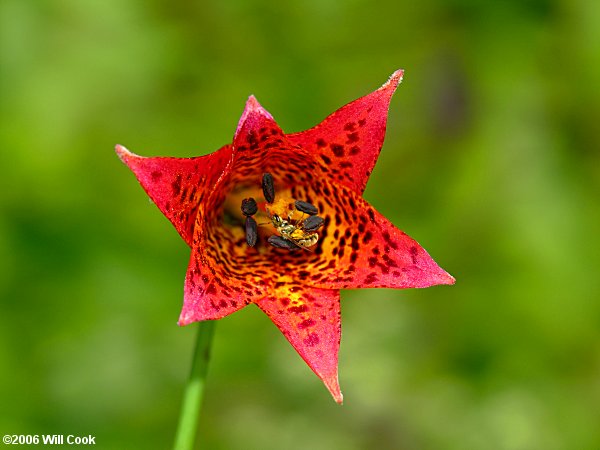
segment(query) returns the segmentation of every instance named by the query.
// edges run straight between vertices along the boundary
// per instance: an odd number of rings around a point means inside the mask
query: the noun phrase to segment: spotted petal
[[[300,146],[313,154],[322,170],[334,181],[362,194],[378,157],[384,141],[389,104],[392,96],[403,77],[403,70],[397,70],[382,87],[370,94],[354,101],[337,110],[318,125],[306,131],[286,135],[292,144]]]
[[[204,200],[210,195],[215,185],[231,158],[231,146],[227,145],[215,152],[205,156],[190,158],[156,157],[143,157],[132,153],[122,146],[117,144],[116,151],[120,158],[135,174],[143,188],[165,216],[170,220],[186,243],[191,247],[194,227],[198,210],[205,206]]]
[[[267,111],[266,111],[252,95],[247,102],[234,137],[231,177],[226,180],[222,192],[248,186],[254,186],[264,172],[272,173],[277,184],[305,182],[313,178],[316,167],[312,157],[307,150],[291,142]],[[285,176],[285,181],[281,178]]]
[[[319,180],[308,186],[295,186],[291,188],[292,196],[318,199],[317,203],[326,222],[316,252],[319,258],[306,257],[304,271],[310,274],[311,285],[329,289],[374,287],[401,288],[420,288],[443,284],[454,284],[454,278],[440,268],[424,249],[413,239],[397,228],[363,199],[359,194],[349,188],[327,180]]]
[[[270,296],[261,300],[257,304],[270,318],[277,326],[292,345],[309,366],[322,380],[336,401],[340,404],[343,400],[338,381],[338,353],[341,334],[340,311],[340,297],[339,290],[320,289],[291,283],[284,283],[281,287],[273,289]]]
[[[257,249],[247,246],[241,220],[235,227],[224,227],[220,224],[223,214],[223,196],[220,187],[231,175],[227,170],[206,202],[207,208],[198,212],[194,229],[193,246],[187,273],[184,292],[184,304],[179,321],[179,325],[186,325],[195,321],[222,318],[240,309],[250,303],[255,302],[266,295],[268,284],[263,282],[264,273],[258,268],[249,271],[248,263],[257,259],[258,254]]]

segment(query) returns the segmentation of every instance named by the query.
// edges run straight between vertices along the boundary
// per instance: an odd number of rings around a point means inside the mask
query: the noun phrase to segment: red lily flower
[[[118,145],[116,150],[121,159],[132,170],[147,193],[191,248],[191,256],[185,282],[184,301],[179,324],[184,325],[197,321],[220,319],[252,303],[257,304],[279,328],[304,360],[323,381],[337,402],[343,402],[338,381],[338,352],[340,341],[340,288],[420,288],[441,284],[454,284],[454,278],[441,269],[418,243],[397,228],[364,200],[362,195],[383,143],[389,102],[403,75],[400,69],[378,90],[341,108],[315,127],[300,133],[284,134],[270,114],[251,95],[241,117],[232,143],[209,155],[193,158],[141,157]],[[322,217],[310,221],[310,227],[320,227],[316,237],[301,242],[275,224],[275,216],[285,219],[290,232],[314,234],[303,231],[305,212]],[[262,174],[271,174],[269,187],[261,191]],[[273,239],[278,240],[280,249],[269,245]],[[258,198],[258,213],[251,198]],[[280,235],[266,241],[267,235]],[[252,216],[257,213],[258,227]]]

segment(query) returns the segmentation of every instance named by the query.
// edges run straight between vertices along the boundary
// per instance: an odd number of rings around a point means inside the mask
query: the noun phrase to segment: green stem
[[[174,446],[174,450],[191,450],[194,446],[199,414],[204,392],[204,388],[206,383],[206,377],[210,355],[210,350],[215,324],[215,320],[206,320],[198,323],[198,331],[191,372],[190,376],[185,389]]]

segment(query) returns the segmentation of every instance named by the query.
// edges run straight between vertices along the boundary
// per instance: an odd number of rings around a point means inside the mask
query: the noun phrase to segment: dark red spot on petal
[[[310,276],[310,272],[306,271],[307,270],[303,270],[298,272],[298,276],[301,280],[305,280],[306,279]]]
[[[308,309],[306,305],[298,305],[300,306],[295,306],[288,308],[288,311],[297,314],[304,312],[306,312]]]
[[[354,143],[359,141],[359,136],[357,132],[355,132],[347,135],[348,140],[347,143]]]
[[[382,256],[386,264],[391,267],[396,267],[398,266],[395,260],[392,259],[386,254]]]
[[[336,157],[340,157],[340,158],[344,156],[344,148],[342,145],[336,144],[331,144],[330,146],[333,153]]]
[[[369,217],[371,221],[371,222],[375,222],[375,217],[374,213],[372,209],[369,209],[367,212]]]
[[[409,252],[410,250],[411,257],[413,264],[416,264],[417,260],[417,258],[418,250],[416,246],[411,246]]]
[[[299,329],[304,329],[315,325],[315,321],[314,320],[309,318],[301,322],[298,326]]]
[[[173,193],[176,197],[177,196],[180,194],[181,188],[181,184],[182,178],[181,180],[181,175],[177,175],[176,180],[172,182],[171,186],[172,186]]]
[[[370,273],[365,279],[365,283],[368,284],[373,284],[376,280],[377,282],[377,274],[375,273]]]
[[[310,346],[314,346],[318,344],[320,340],[317,334],[315,333],[310,333],[306,339],[304,339],[305,346],[306,345],[310,347]]]

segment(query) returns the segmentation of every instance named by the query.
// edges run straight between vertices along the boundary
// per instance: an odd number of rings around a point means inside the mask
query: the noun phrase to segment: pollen
[[[290,198],[281,197],[283,198],[278,198],[274,203],[268,204],[267,208],[267,212],[271,215],[277,215],[283,218],[292,218],[294,217],[289,217],[290,213],[292,216],[295,211],[294,205],[295,201]]]

